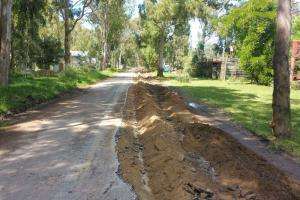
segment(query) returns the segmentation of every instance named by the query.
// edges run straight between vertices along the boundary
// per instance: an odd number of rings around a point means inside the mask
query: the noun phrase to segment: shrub
[[[272,82],[273,75],[272,72],[272,61],[274,50],[274,45],[276,10],[276,5],[273,0],[251,0],[246,2],[239,7],[232,9],[229,13],[222,18],[220,30],[222,30],[222,34],[235,39],[236,53],[240,60],[240,66],[246,73],[248,78],[254,83],[268,85]]]
[[[44,69],[49,69],[50,67],[50,65],[58,64],[60,59],[63,57],[63,51],[61,43],[59,40],[53,37],[46,37],[40,41],[40,50],[41,48],[40,54],[37,60],[37,64],[39,68]]]

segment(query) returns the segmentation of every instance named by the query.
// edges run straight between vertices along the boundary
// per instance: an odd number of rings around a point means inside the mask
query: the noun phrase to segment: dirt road
[[[56,103],[29,115],[26,121],[13,126],[0,134],[0,200],[20,200],[75,199],[111,199],[126,200],[135,199],[135,194],[131,191],[131,187],[120,180],[117,174],[118,164],[115,148],[115,134],[121,122],[120,111],[124,103],[126,92],[132,81],[133,73],[124,73],[116,77],[96,84],[79,96]]]

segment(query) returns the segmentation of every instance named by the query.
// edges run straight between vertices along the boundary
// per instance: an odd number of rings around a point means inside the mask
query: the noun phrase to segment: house
[[[73,51],[69,52],[71,53],[71,65],[74,66],[80,66],[88,62],[88,53],[83,51]]]
[[[294,81],[300,81],[300,40],[294,40],[293,42],[292,40],[291,49],[291,80]]]

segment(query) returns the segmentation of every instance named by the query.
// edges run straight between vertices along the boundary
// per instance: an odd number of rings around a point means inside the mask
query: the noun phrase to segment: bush
[[[158,61],[158,56],[154,48],[153,48],[149,46],[146,47],[141,50],[141,51],[144,59],[143,59],[145,63],[145,67],[148,69],[156,69],[156,68]]]
[[[239,57],[241,67],[246,73],[248,78],[254,83],[266,85],[271,84],[273,76],[272,71],[272,61],[274,50],[274,43],[276,22],[276,3],[272,0],[248,0],[239,7],[233,9],[226,15],[222,18],[220,30],[222,30],[224,36],[235,38],[235,44],[237,56]]]
[[[61,43],[59,40],[53,37],[45,37],[40,43],[40,50],[41,48],[40,54],[37,60],[37,64],[40,69],[49,69],[50,67],[50,65],[59,64],[60,59],[64,56],[63,51]]]

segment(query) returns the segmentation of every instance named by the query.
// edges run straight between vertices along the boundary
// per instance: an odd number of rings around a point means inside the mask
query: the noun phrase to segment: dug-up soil
[[[117,149],[120,162],[120,172],[125,181],[132,185],[140,200],[145,200],[186,200],[209,199],[262,199],[271,200],[276,199],[281,200],[300,199],[300,189],[299,184],[255,154],[244,147],[226,133],[202,123],[191,113],[187,109],[181,97],[175,93],[161,86],[140,82],[130,88],[123,115],[124,119],[124,127],[119,131]]]

